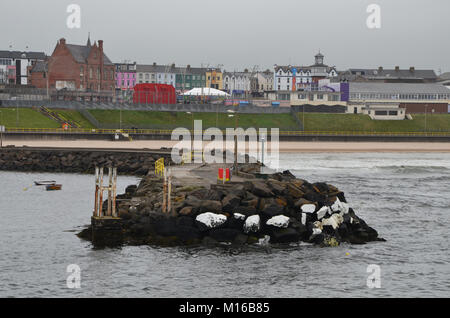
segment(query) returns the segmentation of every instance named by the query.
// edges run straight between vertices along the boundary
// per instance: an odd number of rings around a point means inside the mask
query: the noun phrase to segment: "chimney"
[[[175,68],[175,63],[174,63],[170,66],[173,68]]]
[[[396,73],[397,72],[400,70],[399,66],[396,66],[395,69]]]
[[[191,67],[191,65],[187,65],[187,69],[190,69]]]
[[[156,62],[153,62],[153,66],[156,66]]]
[[[383,68],[381,65],[378,69],[378,71],[380,74],[383,70]]]
[[[61,38],[60,40],[60,44],[65,45],[66,43],[66,39],[65,38]]]
[[[99,40],[98,42],[100,50],[103,51],[103,40]]]
[[[415,71],[415,67],[413,66],[410,67],[410,72],[414,73]]]

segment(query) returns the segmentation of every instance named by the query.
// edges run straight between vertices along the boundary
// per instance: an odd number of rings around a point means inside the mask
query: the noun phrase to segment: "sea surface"
[[[286,153],[280,155],[280,166],[311,182],[325,181],[335,185],[345,192],[348,201],[355,211],[387,241],[360,245],[343,244],[335,248],[321,248],[306,244],[283,246],[262,245],[240,249],[228,246],[211,249],[202,247],[187,248],[129,247],[96,250],[87,242],[74,235],[90,222],[94,197],[94,176],[70,174],[0,172],[0,297],[450,297],[450,154],[396,153]],[[67,268],[71,263],[80,266],[81,289],[67,288]],[[56,180],[63,185],[63,191],[47,192],[43,188],[31,186],[34,180]],[[380,288],[368,288],[368,265],[378,265],[380,270]],[[136,184],[140,181],[133,177],[119,177],[119,194],[130,184]]]

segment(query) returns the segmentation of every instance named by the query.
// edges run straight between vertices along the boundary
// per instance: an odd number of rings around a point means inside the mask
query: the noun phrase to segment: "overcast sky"
[[[176,64],[197,66],[204,65],[216,66],[222,64],[226,70],[237,70],[258,65],[260,70],[278,65],[310,65],[319,49],[325,56],[325,63],[339,69],[382,66],[386,68],[402,67],[431,68],[438,72],[450,71],[450,1],[446,0],[226,0],[21,0],[8,1],[0,0],[1,21],[0,49],[8,50],[10,45],[16,50],[23,50],[28,46],[29,50],[42,51],[51,54],[58,39],[64,36],[70,44],[85,44],[90,31],[92,40],[103,39],[106,53],[113,62],[131,60],[140,63]],[[367,6],[373,2],[381,6],[381,29],[370,29],[366,27]],[[72,2],[81,6],[81,29],[69,29],[66,25],[68,14],[65,9]]]

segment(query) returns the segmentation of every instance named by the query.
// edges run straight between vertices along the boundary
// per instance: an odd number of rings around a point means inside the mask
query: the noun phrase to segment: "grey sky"
[[[2,1],[0,3],[1,20],[0,49],[8,49],[11,44],[15,50],[24,50],[27,45],[30,50],[41,51],[51,54],[58,39],[65,36],[69,43],[80,44],[85,43],[90,30],[92,40],[104,39],[106,54],[115,62],[130,60],[140,63],[156,63],[198,66],[202,63],[214,66],[222,63],[227,70],[249,68],[259,64],[259,69],[272,68],[274,64],[289,64],[308,65],[313,63],[313,55],[320,49],[325,56],[325,63],[343,69],[350,67],[379,67],[392,68],[397,65],[401,67],[432,68],[439,72],[450,71],[450,43],[449,39],[450,23],[450,1],[444,0],[245,0],[34,0]],[[382,28],[375,30],[366,28],[366,8],[371,2],[381,5]],[[72,3],[80,4],[82,11],[81,29],[67,29],[66,24],[66,7]]]

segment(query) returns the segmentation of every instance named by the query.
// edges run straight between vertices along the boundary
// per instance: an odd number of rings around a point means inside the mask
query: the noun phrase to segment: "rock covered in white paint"
[[[258,232],[260,228],[260,216],[258,215],[253,215],[249,217],[248,217],[245,222],[244,225],[244,229],[245,233],[254,232]]]
[[[313,204],[305,204],[301,206],[301,208],[302,212],[307,213],[314,213],[316,208],[317,207]]]
[[[317,213],[317,219],[320,220],[329,212],[329,207],[325,206],[323,206]]]
[[[278,215],[273,217],[266,222],[267,225],[269,225],[281,228],[287,228],[289,224],[289,217],[282,215]]]
[[[214,228],[218,227],[222,225],[227,221],[227,217],[225,215],[221,214],[216,214],[211,212],[207,212],[201,214],[196,217],[196,221],[203,223],[206,227],[210,228]]]
[[[328,225],[332,226],[334,230],[335,229],[339,228],[340,224],[342,224],[343,222],[343,217],[339,214],[334,214],[330,217],[322,220],[322,224],[323,226]]]
[[[341,206],[340,203],[341,203],[339,199],[340,198],[336,198],[336,200],[331,206],[331,211],[333,212],[337,212],[339,211]]]
[[[238,213],[234,213],[233,215],[235,219],[242,220],[246,219],[245,218],[245,215]]]
[[[307,217],[306,213],[301,213],[301,221],[302,225],[306,225]]]

